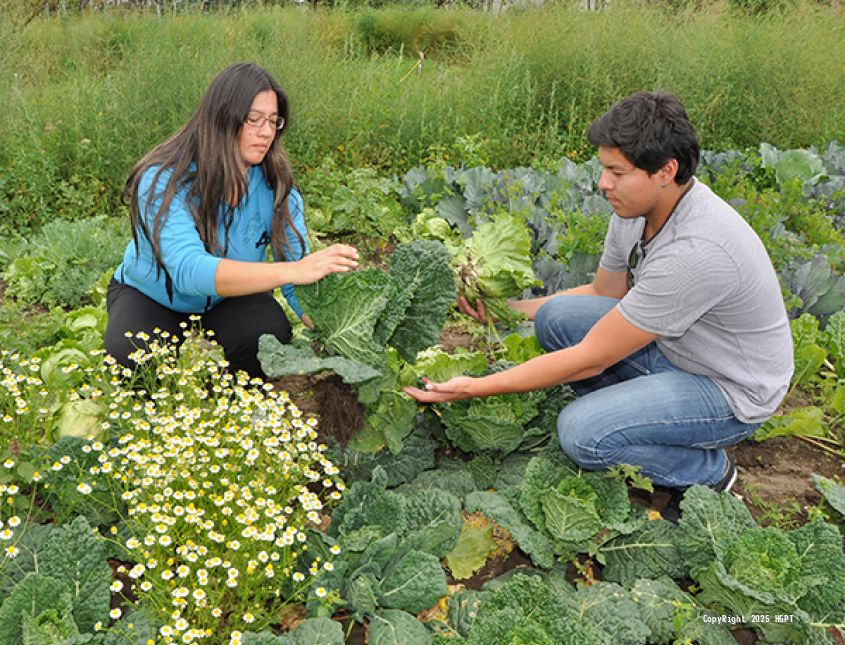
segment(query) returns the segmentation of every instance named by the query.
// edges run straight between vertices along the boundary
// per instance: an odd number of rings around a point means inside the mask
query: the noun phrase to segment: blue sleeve
[[[185,201],[186,189],[181,189],[176,192],[170,204],[165,222],[160,231],[160,250],[165,269],[172,279],[174,290],[190,296],[218,296],[215,286],[215,272],[221,259],[207,252]],[[151,233],[155,216],[163,200],[164,191],[171,175],[171,171],[165,171],[160,174],[154,188],[152,183],[158,170],[156,166],[147,170],[139,183],[138,196],[139,211]],[[148,199],[152,191],[152,201],[148,204]]]
[[[291,218],[292,228],[300,234],[304,242],[304,251],[294,230],[287,230],[287,239],[295,259],[300,259],[310,252],[304,215],[304,203],[302,197],[297,188],[293,187],[288,197],[288,205]],[[300,319],[303,313],[297,299],[293,284],[286,284],[281,287],[282,293],[290,306]]]

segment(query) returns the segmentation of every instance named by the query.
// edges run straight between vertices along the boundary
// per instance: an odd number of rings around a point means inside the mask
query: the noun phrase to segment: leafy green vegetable
[[[728,494],[719,494],[706,487],[694,486],[687,490],[681,503],[682,512],[679,522],[679,529],[676,542],[678,549],[691,572],[695,576],[723,554],[728,544],[745,530],[755,527],[756,525],[748,510],[740,500]]]
[[[264,371],[271,378],[295,375],[310,374],[331,370],[340,376],[343,381],[350,384],[360,384],[379,377],[380,371],[361,362],[338,356],[318,357],[309,345],[283,344],[274,336],[265,333],[259,340],[258,349],[258,357]]]
[[[418,352],[437,343],[449,309],[455,301],[455,292],[449,252],[441,242],[419,240],[408,244],[399,245],[391,256],[389,273],[395,285],[392,295],[375,331],[376,340],[396,348],[404,359],[413,364]]]
[[[369,633],[369,645],[430,645],[432,641],[432,636],[422,624],[412,615],[404,611],[393,609],[386,610],[377,612],[370,622]]]
[[[832,507],[845,517],[845,485],[837,484],[832,480],[820,476],[812,473],[811,478],[816,488],[830,505]]]
[[[607,582],[600,582],[577,590],[571,597],[576,604],[583,619],[610,636],[613,643],[620,645],[644,645],[649,639],[651,631],[641,618],[639,610],[630,593],[618,585]]]
[[[440,559],[454,548],[462,531],[461,502],[452,494],[444,490],[436,489],[413,491],[405,496],[408,533],[403,543],[420,551],[429,552]]]
[[[455,580],[463,580],[470,577],[485,564],[489,555],[497,549],[497,545],[493,538],[493,524],[478,525],[464,520],[461,530],[460,536],[453,550],[445,555],[446,562]]]
[[[465,243],[463,251],[456,256],[459,294],[474,302],[479,298],[484,300],[487,311],[495,318],[508,323],[518,320],[519,316],[507,307],[507,299],[521,295],[524,290],[537,282],[531,264],[531,238],[528,230],[519,218],[508,213],[499,213],[489,222],[479,226]]]
[[[410,550],[386,568],[379,587],[379,604],[384,607],[406,610],[415,613],[428,608],[435,604],[439,598],[447,593],[445,574],[437,557],[425,552]]]
[[[79,516],[50,535],[41,558],[40,572],[65,584],[70,591],[74,620],[82,632],[92,631],[96,622],[107,622],[111,596],[109,588],[112,579],[111,570],[105,559],[105,549],[103,543],[93,534],[90,526],[84,517]]]
[[[441,418],[446,428],[447,437],[460,449],[466,452],[495,452],[506,455],[518,449],[524,438],[524,429],[526,424],[537,416],[540,403],[546,396],[544,392],[538,391],[519,394],[509,394],[480,398],[467,399],[443,405]]]
[[[28,618],[35,621],[46,612],[54,611],[59,618],[72,614],[72,602],[70,592],[65,583],[40,573],[30,573],[18,584],[0,608],[0,643],[23,643],[24,620]],[[61,620],[66,625],[67,621]]]
[[[528,554],[537,566],[550,569],[554,562],[554,558],[550,542],[545,536],[530,525],[524,517],[508,500],[504,495],[498,492],[491,492],[479,491],[468,494],[465,501],[465,507],[468,513],[479,511],[507,530],[523,551]]]
[[[314,284],[297,287],[296,292],[303,310],[314,322],[314,335],[325,347],[328,352],[372,366],[380,366],[385,362],[384,347],[375,342],[373,334],[393,287],[392,281],[388,274],[378,269],[366,269],[343,274],[331,274]]]
[[[79,631],[70,612],[59,612],[56,608],[51,608],[34,617],[28,614],[23,614],[22,627],[22,641],[24,645],[52,645],[57,642],[79,635]]]
[[[602,571],[603,579],[612,582],[617,582],[627,587],[634,583],[639,578],[656,578],[665,575],[675,579],[681,579],[686,575],[687,570],[675,544],[675,536],[677,529],[671,524],[662,520],[647,522],[643,528],[629,535],[622,535],[611,540],[602,545],[599,552],[604,567]]]

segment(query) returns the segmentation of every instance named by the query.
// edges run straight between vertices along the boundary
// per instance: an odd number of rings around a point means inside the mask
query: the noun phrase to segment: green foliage
[[[489,555],[497,549],[497,545],[493,538],[493,524],[487,524],[478,525],[468,521],[464,521],[461,529],[460,536],[454,547],[445,557],[446,562],[455,580],[464,580],[471,577],[474,573],[483,567]]]
[[[681,579],[688,573],[675,543],[677,528],[663,520],[649,521],[640,529],[628,535],[620,535],[601,546],[598,559],[604,566],[602,573],[603,580],[620,583],[628,588],[638,579],[643,578],[655,579],[665,575],[673,579]]]
[[[66,583],[39,573],[30,573],[19,583],[0,607],[0,643],[23,643],[24,630],[28,628],[30,635],[37,636],[33,633],[39,624],[51,622],[54,617],[59,621],[57,628],[66,631],[73,630],[73,619],[69,617],[72,612],[72,602],[70,592]]]
[[[812,473],[811,477],[816,488],[823,496],[827,502],[834,509],[845,518],[845,485],[835,483],[834,481]]]
[[[321,164],[307,173],[304,183],[309,228],[317,235],[354,240],[367,245],[374,240],[387,240],[398,226],[405,221],[398,199],[397,192],[398,186],[395,181],[381,176],[372,168],[357,168],[346,171],[339,169],[331,157],[326,157]]]
[[[104,271],[117,265],[122,255],[127,236],[124,223],[102,216],[76,221],[59,219],[48,223],[21,249],[21,253],[5,269],[2,276],[8,287],[7,294],[22,302],[50,307],[59,305],[67,307],[79,307],[86,299],[87,295]]]
[[[404,611],[393,609],[388,609],[376,613],[371,620],[369,630],[370,637],[369,644],[374,645],[430,645],[432,637],[426,628],[412,615]]]
[[[521,295],[524,290],[537,282],[531,264],[531,240],[528,230],[520,219],[505,212],[493,217],[491,222],[480,225],[465,243],[464,249],[456,257],[459,284],[458,292],[472,303],[480,298],[484,301],[486,310],[496,319],[512,323],[517,315],[507,307],[507,299]]]

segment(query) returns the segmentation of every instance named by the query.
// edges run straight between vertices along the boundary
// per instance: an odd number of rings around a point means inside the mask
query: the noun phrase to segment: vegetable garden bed
[[[784,287],[796,348],[796,375],[784,411],[736,449],[742,500],[695,486],[687,492],[677,526],[660,517],[668,496],[628,468],[608,474],[582,472],[566,459],[554,439],[556,414],[573,396],[568,388],[420,408],[400,390],[425,375],[438,381],[460,373],[479,374],[525,360],[543,351],[517,319],[497,328],[472,327],[450,312],[456,293],[484,296],[494,311],[504,312],[505,298],[558,290],[590,279],[610,211],[596,191],[597,165],[562,162],[554,169],[418,168],[392,183],[396,192],[378,192],[393,228],[360,239],[348,223],[373,204],[365,185],[351,198],[338,180],[310,200],[318,239],[355,241],[371,256],[366,269],[299,290],[300,302],[318,326],[287,347],[263,339],[259,356],[276,389],[225,375],[218,351],[192,331],[179,356],[154,345],[135,374],[102,362],[103,284],[98,268],[73,262],[92,307],[35,311],[30,306],[71,305],[56,284],[39,279],[57,265],[55,239],[0,242],[5,291],[3,320],[23,310],[31,325],[0,328],[4,344],[3,365],[2,545],[6,551],[0,567],[0,642],[66,645],[171,642],[250,643],[254,645],[358,642],[385,645],[669,643],[842,643],[845,626],[845,555],[842,544],[845,389],[845,210],[845,151],[833,143],[825,150],[706,153],[699,175],[743,213],[766,244]],[[333,221],[334,199],[343,199],[343,218]]]

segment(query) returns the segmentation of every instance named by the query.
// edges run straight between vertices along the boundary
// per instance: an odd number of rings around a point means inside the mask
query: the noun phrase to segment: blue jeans
[[[653,342],[596,376],[569,384],[580,396],[560,413],[557,426],[560,443],[568,456],[581,467],[588,470],[602,470],[621,463],[639,466],[641,473],[651,478],[657,484],[669,487],[684,488],[694,484],[712,485],[720,481],[727,471],[727,456],[723,448],[735,444],[751,435],[759,425],[743,423],[735,417],[720,389],[711,378],[687,372],[673,365]],[[543,305],[535,316],[535,333],[544,349],[551,352],[579,343],[597,321],[616,305],[617,299],[597,296],[568,295],[556,297]]]

